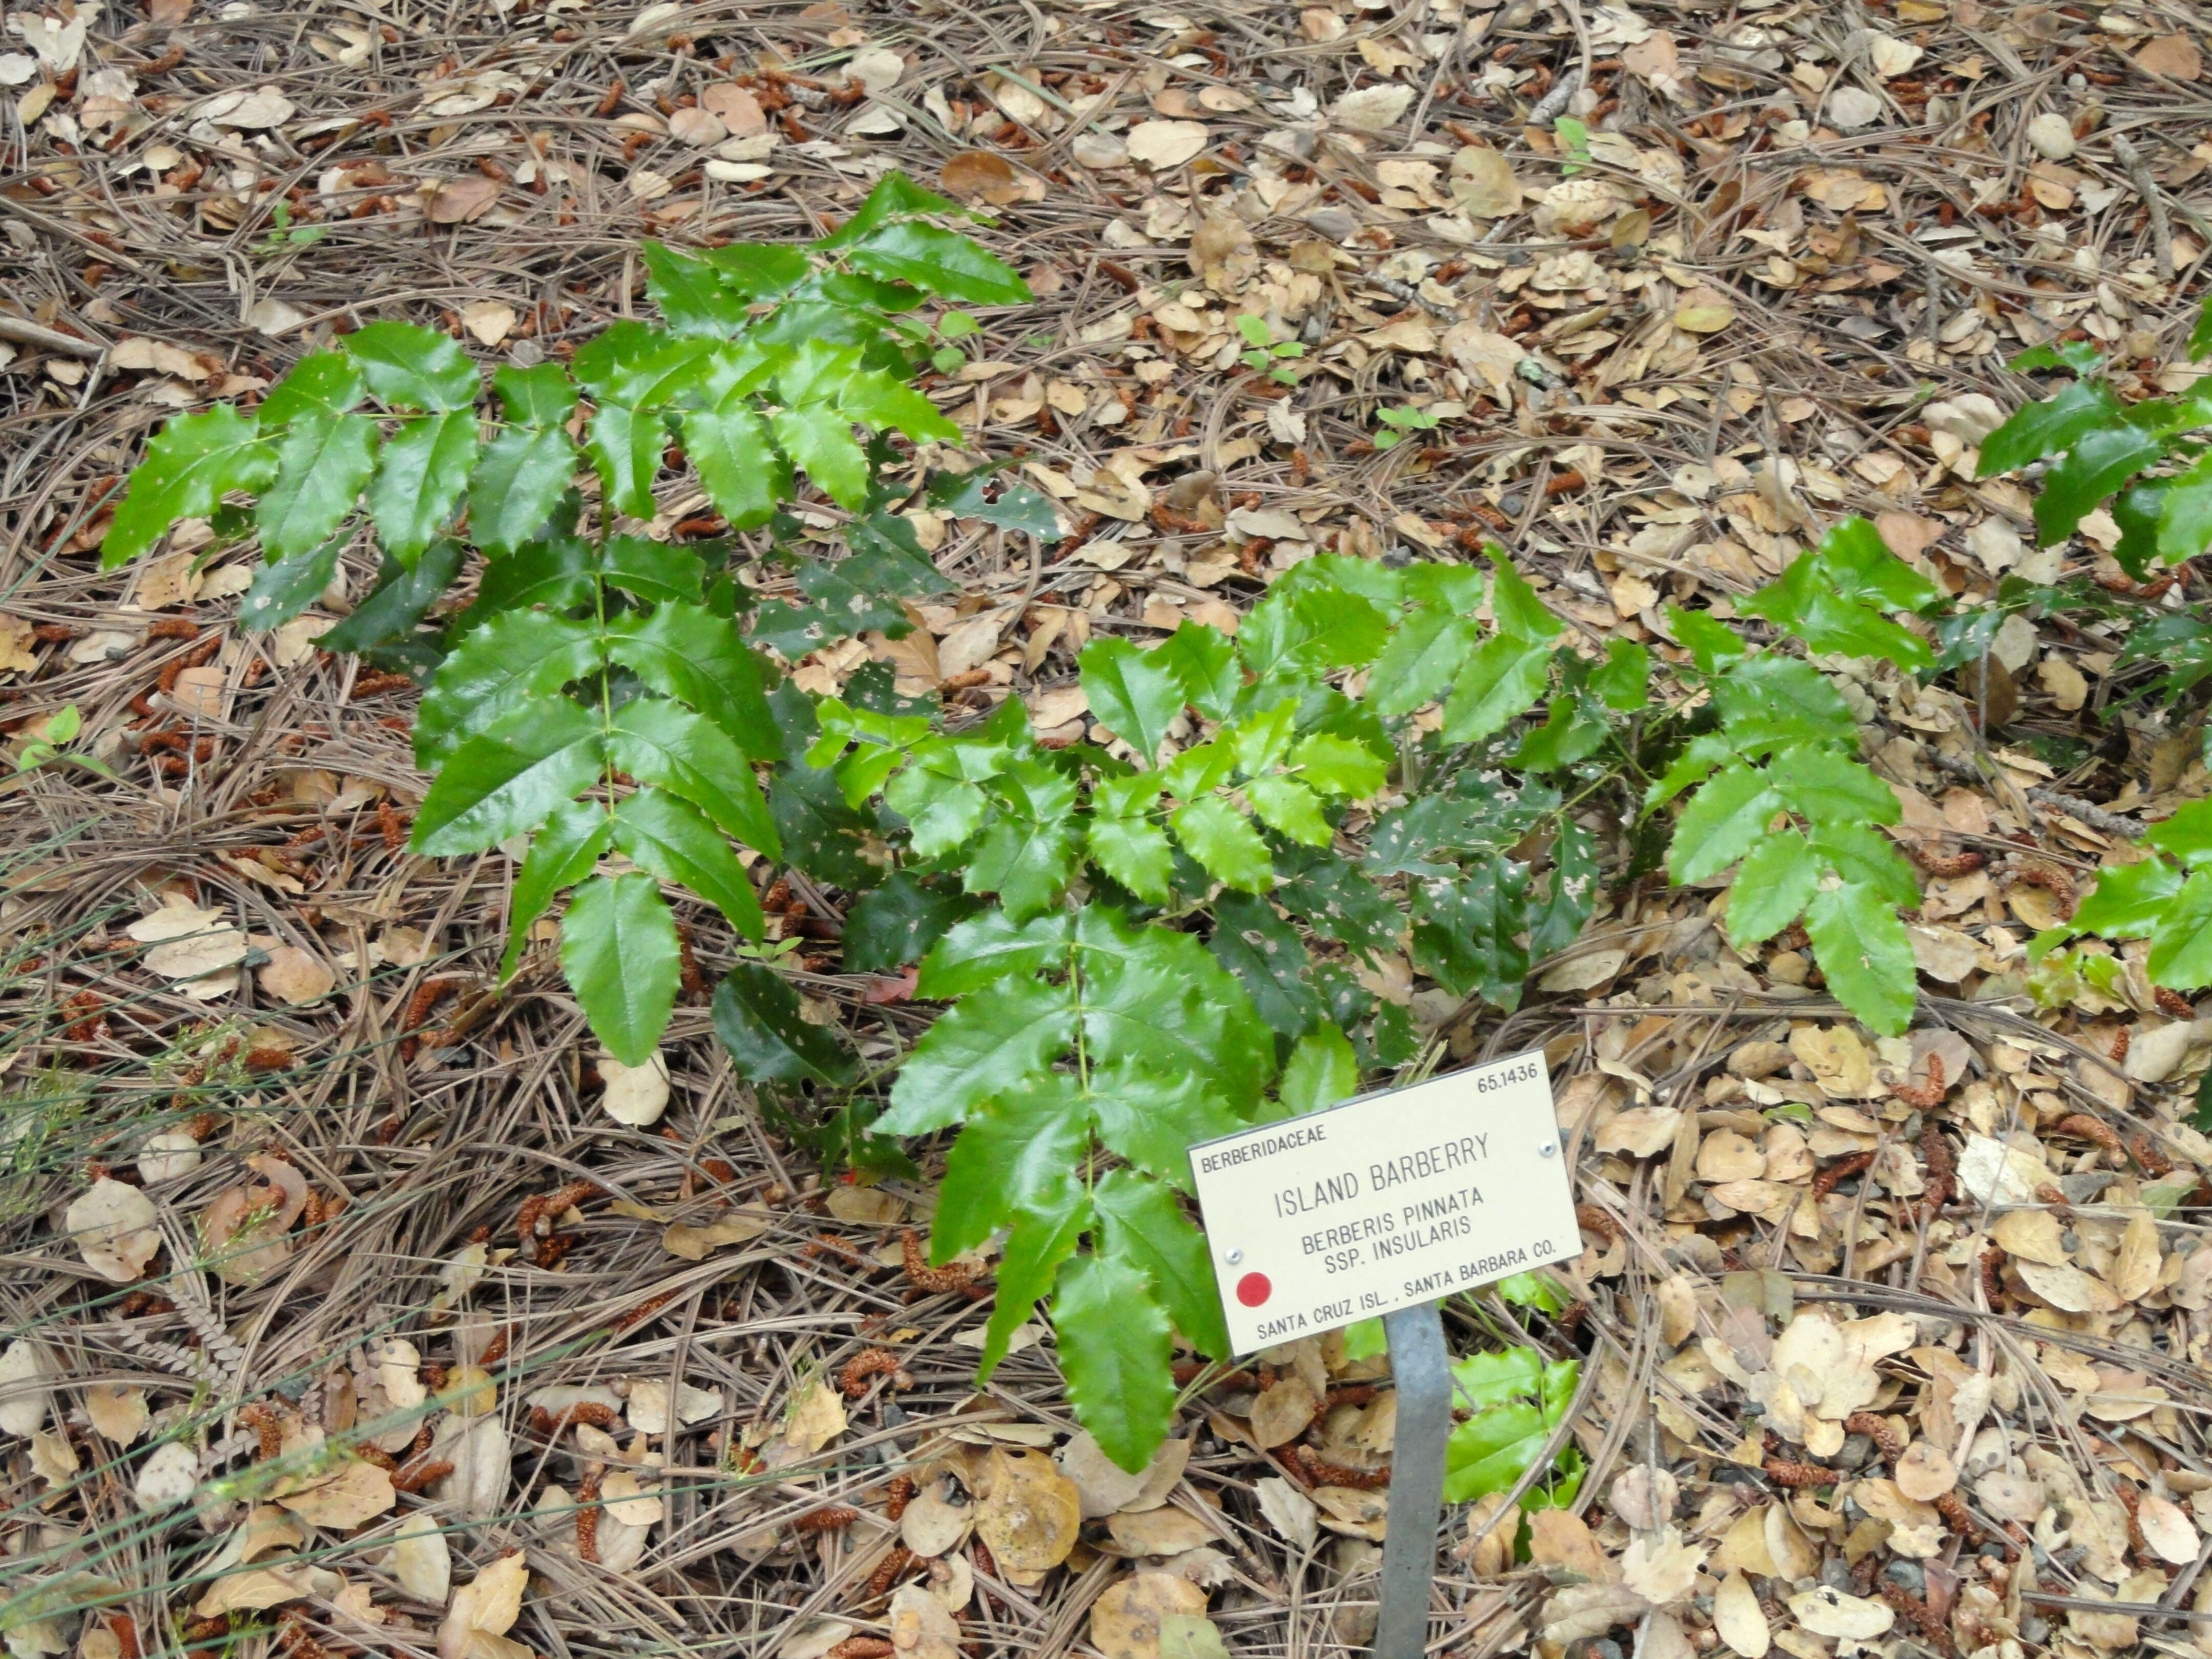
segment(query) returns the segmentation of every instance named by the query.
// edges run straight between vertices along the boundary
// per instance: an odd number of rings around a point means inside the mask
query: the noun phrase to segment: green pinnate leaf
[[[1892,552],[1874,524],[1855,516],[1839,522],[1823,538],[1816,560],[1816,568],[1838,598],[1882,610],[1915,611],[1936,602],[1941,595],[1934,583]]]
[[[182,519],[210,517],[227,493],[264,489],[276,474],[276,447],[261,435],[257,420],[225,404],[201,414],[172,419],[149,442],[145,459],[135,469],[101,547],[101,568],[112,569],[142,554]]]
[[[632,614],[612,620],[608,627],[608,652],[612,659],[631,669],[649,688],[686,703],[708,718],[752,760],[773,760],[780,756],[775,725],[763,691],[759,657],[744,641],[734,622],[698,605],[665,599],[642,619]]]
[[[850,1084],[858,1073],[857,1060],[833,1031],[805,1019],[799,994],[784,977],[763,963],[740,961],[717,987],[710,1012],[714,1028],[739,1075],[754,1083],[809,1082],[825,1088],[842,1088]]]
[[[668,788],[700,807],[728,835],[771,857],[781,855],[780,836],[750,766],[735,744],[720,727],[693,711],[662,699],[640,697],[617,708],[606,742],[611,763],[641,781]]]
[[[1092,1219],[1087,1193],[1072,1182],[1064,1193],[1054,1194],[1054,1207],[1018,1214],[1009,1234],[997,1273],[994,1310],[988,1322],[977,1375],[979,1382],[986,1382],[1007,1352],[1014,1331],[1030,1316],[1037,1303],[1050,1293],[1065,1262],[1073,1255]]]
[[[1276,910],[1270,899],[1233,891],[1223,891],[1215,896],[1215,925],[1206,944],[1210,954],[1237,977],[1265,1022],[1283,1038],[1294,1039],[1312,1028],[1322,1016],[1321,999],[1307,979],[1310,953],[1293,926]]]
[[[1589,689],[1607,708],[1618,713],[1637,713],[1649,705],[1651,654],[1647,647],[1638,642],[1617,638],[1609,642],[1605,663],[1592,674]]]
[[[1024,1209],[1054,1208],[1063,1203],[1060,1189],[1073,1182],[1090,1150],[1091,1125],[1081,1082],[1072,1074],[1046,1073],[1004,1094],[968,1119],[950,1154],[933,1224],[931,1254],[939,1263],[981,1245]]]
[[[1493,854],[1470,864],[1457,882],[1441,879],[1419,884],[1416,896],[1413,945],[1413,963],[1455,996],[1477,993],[1493,1006],[1510,1011],[1517,1007],[1530,964],[1522,936],[1528,928],[1528,868],[1517,861]]]
[[[1177,839],[1209,875],[1231,887],[1252,893],[1266,893],[1273,884],[1273,863],[1265,842],[1242,815],[1224,799],[1206,794],[1173,812],[1171,821]]]
[[[1142,1273],[1126,1261],[1092,1255],[1077,1257],[1061,1269],[1051,1309],[1060,1362],[1077,1419],[1116,1464],[1133,1473],[1143,1469],[1164,1437],[1173,1415],[1175,1391],[1169,1368],[1172,1354],[1169,1322]]]
[[[2208,452],[2178,476],[2166,482],[2152,495],[2157,511],[2154,549],[2170,567],[2197,556],[2212,544],[2212,452]],[[2128,528],[2120,507],[2137,492],[2130,490],[2114,506],[2114,517]],[[2135,574],[2140,579],[2147,562],[2140,560]]]
[[[1902,817],[1902,808],[1895,794],[1869,769],[1829,749],[1806,747],[1785,751],[1772,760],[1767,774],[1791,810],[1815,823],[1896,823]]]
[[[1103,1256],[1132,1267],[1143,1275],[1178,1330],[1204,1356],[1226,1358],[1231,1352],[1210,1255],[1204,1240],[1172,1189],[1130,1169],[1113,1170],[1097,1183],[1091,1201],[1104,1227]]]
[[[525,367],[514,364],[501,365],[494,374],[494,383],[507,421],[534,427],[551,427],[567,422],[577,410],[578,390],[558,362],[543,362]]]
[[[2176,989],[2192,990],[2212,982],[2212,871],[2198,870],[2191,873],[2149,932],[2150,947],[2147,967],[2152,983]]]
[[[1291,839],[1310,846],[1326,847],[1333,841],[1334,831],[1322,813],[1319,798],[1302,781],[1277,775],[1251,779],[1243,788],[1260,819]]]
[[[1502,550],[1493,546],[1490,550],[1494,572],[1490,595],[1493,618],[1499,635],[1536,646],[1547,646],[1563,632],[1565,625],[1552,614]]]
[[[1288,760],[1310,786],[1323,793],[1360,799],[1370,798],[1379,792],[1387,778],[1388,758],[1364,745],[1331,733],[1321,732],[1304,738],[1292,750]]]
[[[970,894],[997,892],[1008,914],[1019,918],[1040,915],[1059,898],[1074,873],[1079,854],[1080,828],[1067,812],[1040,817],[1021,811],[1003,811],[992,819],[968,859],[963,884]]]
[[[1285,1065],[1278,1092],[1285,1112],[1296,1116],[1326,1109],[1352,1097],[1358,1092],[1359,1070],[1356,1054],[1346,1035],[1334,1024],[1324,1023],[1297,1040]]]
[[[2166,851],[2191,870],[2212,863],[2212,799],[2188,802],[2169,817],[2151,826],[2142,838],[2147,845]]]
[[[1737,663],[1715,681],[1713,693],[1728,739],[1743,754],[1758,754],[1775,749],[1825,743],[1848,744],[1856,743],[1856,726],[1841,694],[1826,678],[1804,661],[1769,654]]]
[[[1081,683],[1092,714],[1113,732],[1129,743],[1147,767],[1154,763],[1170,723],[1181,714],[1187,697],[1182,684],[1172,668],[1160,663],[1125,640],[1102,636],[1087,644],[1079,659]]]
[[[1729,896],[1726,926],[1730,942],[1743,951],[1771,937],[1799,917],[1817,891],[1824,863],[1806,839],[1795,830],[1785,830],[1762,837],[1747,850]]]
[[[1864,883],[1848,882],[1815,895],[1807,910],[1805,922],[1815,959],[1835,996],[1881,1036],[1898,1036],[1907,1028],[1915,1000],[1917,967],[1907,934],[1893,901]]]
[[[265,552],[278,561],[313,549],[330,537],[349,514],[375,470],[377,431],[374,421],[364,416],[313,414],[294,420],[279,447],[277,476],[258,504],[257,523]]]
[[[1102,871],[1138,898],[1154,904],[1164,904],[1170,897],[1175,855],[1165,831],[1147,817],[1135,814],[1126,816],[1093,815],[1085,832],[1090,856]]]
[[[1501,633],[1485,641],[1469,658],[1443,706],[1443,738],[1451,744],[1474,742],[1494,734],[1534,704],[1549,684],[1550,652],[1547,647]]]
[[[874,228],[844,246],[854,268],[891,282],[904,283],[929,294],[977,305],[1014,305],[1027,302],[1032,296],[1027,284],[1009,267],[969,238],[920,222],[896,221]]]
[[[2136,863],[2099,869],[2095,886],[2082,901],[2070,921],[2076,930],[2116,939],[2146,937],[2157,926],[2184,885],[2185,872],[2160,859],[2147,859]]]
[[[1670,603],[1666,609],[1667,620],[1676,641],[1692,653],[1693,664],[1700,673],[1710,675],[1748,655],[1749,644],[1723,623],[1704,611],[1692,611]]]
[[[1864,884],[1893,905],[1917,906],[1921,896],[1915,867],[1901,855],[1889,838],[1865,824],[1815,821],[1808,826],[1809,838],[1817,854],[1847,883]]]
[[[717,409],[689,411],[681,417],[685,450],[712,504],[735,530],[754,529],[766,523],[793,488],[790,464],[775,447],[766,422],[744,403],[734,399]]]
[[[653,602],[678,601],[695,606],[700,605],[704,595],[706,568],[699,554],[689,547],[630,535],[608,536],[600,550],[597,568],[608,581],[634,596]],[[720,679],[732,675],[732,665],[718,659],[706,671]],[[730,735],[744,741],[744,732],[733,730]],[[718,641],[715,651],[727,648]],[[757,684],[757,665],[752,672]]]
[[[1245,1127],[1243,1121],[1204,1079],[1188,1073],[1171,1073],[1125,1059],[1092,1067],[1084,1109],[1095,1120],[1099,1138],[1108,1149],[1149,1175],[1184,1190],[1190,1186],[1189,1146]]]
[[[470,409],[479,397],[481,384],[477,370],[458,343],[449,337],[419,325],[395,321],[372,323],[340,340],[344,351],[360,365],[370,391],[387,406],[437,413]]]
[[[890,973],[904,964],[921,961],[955,926],[976,915],[976,902],[961,892],[928,884],[911,872],[901,871],[890,875],[880,886],[854,900],[848,910],[842,945],[843,967],[848,973]]]
[[[2072,447],[2085,434],[2114,424],[2122,412],[2110,385],[2101,380],[2077,380],[2051,398],[2025,406],[1983,440],[1978,456],[1978,476],[1993,477]]]
[[[840,414],[823,406],[778,410],[770,419],[777,443],[826,495],[839,506],[856,512],[866,504],[869,478],[869,463],[852,432],[851,422]]]
[[[1380,653],[1389,635],[1389,620],[1378,607],[1364,599],[1311,584],[1279,586],[1253,609],[1237,636],[1237,646],[1246,664],[1263,679],[1366,665]]]
[[[410,840],[413,851],[444,857],[486,850],[507,838],[533,830],[553,811],[599,777],[605,757],[599,720],[565,698],[532,704],[463,744],[446,758],[417,812]]]
[[[1738,763],[1723,768],[1705,783],[1678,819],[1668,850],[1668,870],[1676,882],[1688,884],[1709,879],[1742,856],[1766,831],[1769,822],[1784,804],[1767,772]]]
[[[962,1121],[984,1102],[1042,1072],[1073,1041],[1078,1018],[1073,988],[1033,977],[1016,976],[985,987],[966,996],[930,1027],[908,1056],[891,1091],[891,1106],[875,1126],[881,1133],[921,1134]]]
[[[410,565],[451,521],[465,489],[479,450],[479,424],[473,409],[463,409],[409,419],[383,444],[368,492],[368,507],[385,552]]]
[[[1182,685],[1184,701],[1207,718],[1218,720],[1228,718],[1244,683],[1235,642],[1218,629],[1187,619],[1167,639],[1153,647],[1149,659],[1175,674]]]
[[[654,1055],[672,1009],[681,975],[681,951],[674,919],[651,875],[628,873],[614,878],[594,876],[577,888],[562,924],[561,963],[593,1033],[617,1060],[626,1066],[643,1066]]]
[[[513,552],[533,538],[551,517],[574,476],[576,447],[562,427],[510,426],[500,432],[484,449],[471,479],[468,495],[470,533],[477,544],[493,555]]]
[[[618,805],[614,816],[614,845],[635,864],[665,881],[676,883],[712,902],[745,938],[759,940],[766,933],[758,896],[722,833],[690,803],[662,788],[648,787],[638,790]]]
[[[1256,1102],[1274,1073],[1274,1037],[1237,978],[1220,965],[1194,936],[1168,927],[1133,926],[1109,906],[1093,903],[1078,914],[1075,927],[1082,975],[1082,1012],[1086,1047],[1095,1064],[1126,1063],[1200,1078],[1225,1102]]]
[[[355,359],[339,351],[313,353],[301,359],[267,393],[257,411],[262,429],[274,434],[302,417],[333,418],[353,409],[362,398],[364,385],[362,368]]]
[[[657,510],[652,486],[660,468],[667,440],[665,417],[660,410],[639,410],[618,402],[599,404],[586,430],[584,450],[601,480],[607,498],[617,510],[637,518],[650,519]]]
[[[1390,637],[1370,670],[1369,699],[1381,714],[1394,716],[1407,714],[1442,696],[1479,644],[1480,635],[1471,621],[1438,607],[1416,611]]]
[[[600,638],[590,626],[538,611],[520,611],[501,614],[470,634],[444,659],[420,708],[415,732],[416,763],[428,771],[452,755],[461,744],[523,708],[598,670],[602,662]]]
[[[915,442],[960,443],[964,434],[926,396],[881,370],[871,369],[852,374],[836,391],[836,404],[844,416],[879,430],[897,430]]]
[[[556,807],[534,836],[527,855],[517,874],[510,901],[507,941],[499,971],[502,984],[511,977],[527,943],[530,928],[550,905],[557,892],[584,879],[612,842],[612,819],[604,806],[595,801],[570,801]]]
[[[262,630],[276,629],[296,617],[319,599],[336,574],[348,538],[338,534],[314,550],[261,566],[240,605],[240,619],[247,628]]]
[[[2163,458],[2167,444],[2163,432],[2150,423],[2124,417],[2119,422],[2081,434],[2063,459],[2047,471],[2033,506],[2039,545],[2050,546],[2073,534],[2082,519],[2138,472]],[[2141,414],[2142,405],[2130,413]]]

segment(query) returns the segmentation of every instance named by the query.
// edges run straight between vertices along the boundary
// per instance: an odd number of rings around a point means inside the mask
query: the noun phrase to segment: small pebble
[[[2029,143],[2046,160],[2063,162],[2075,153],[2076,141],[2069,118],[2056,112],[2045,112],[2036,117],[2027,125],[2027,135]]]
[[[1893,1559],[1883,1565],[1883,1577],[1915,1597],[1925,1595],[1926,1583],[1925,1571],[1918,1562],[1903,1559]]]

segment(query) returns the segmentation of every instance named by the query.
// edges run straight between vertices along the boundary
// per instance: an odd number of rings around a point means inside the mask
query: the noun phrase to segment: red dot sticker
[[[1256,1307],[1267,1302],[1272,1294],[1272,1284],[1264,1273],[1255,1272],[1243,1276],[1237,1284],[1236,1293],[1239,1303],[1247,1307]]]

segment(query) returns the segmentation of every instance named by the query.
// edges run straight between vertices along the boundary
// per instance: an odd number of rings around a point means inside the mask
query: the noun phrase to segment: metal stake
[[[1375,1659],[1421,1659],[1425,1645],[1430,1595],[1435,1569],[1447,1443],[1451,1428],[1452,1380],[1437,1303],[1427,1303],[1384,1316],[1397,1402]]]

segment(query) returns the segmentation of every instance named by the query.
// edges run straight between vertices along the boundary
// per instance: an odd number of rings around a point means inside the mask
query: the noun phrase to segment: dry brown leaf
[[[501,187],[497,182],[480,173],[469,173],[436,185],[424,207],[424,216],[433,224],[452,224],[471,222],[486,214],[500,197]]]
[[[443,1606],[450,1590],[451,1552],[439,1519],[430,1512],[419,1510],[407,1516],[398,1526],[388,1559],[394,1578],[411,1597],[434,1606]]]
[[[1155,170],[1176,167],[1195,159],[1212,140],[1209,128],[1198,121],[1150,119],[1133,125],[1125,137],[1129,158]]]
[[[2107,1274],[2112,1290],[2123,1298],[2132,1303],[2148,1295],[2158,1286],[2162,1265],[2158,1225],[2148,1210],[2137,1209],[2131,1217],[2123,1236],[2119,1250]]]
[[[1284,1376],[1256,1397],[1249,1418],[1254,1443],[1263,1449],[1286,1443],[1304,1431],[1320,1407],[1312,1389],[1297,1376]]]
[[[1756,1595],[1741,1571],[1731,1571],[1723,1581],[1714,1598],[1715,1630],[1723,1643],[1743,1659],[1764,1659],[1772,1642],[1770,1626]]]
[[[357,1461],[349,1462],[336,1474],[304,1490],[277,1496],[274,1502],[311,1524],[343,1532],[390,1510],[398,1500],[389,1474],[373,1463]]]
[[[118,1445],[129,1445],[145,1431],[151,1420],[145,1389],[136,1386],[106,1383],[94,1385],[85,1390],[86,1413],[94,1431]]]
[[[1310,1551],[1317,1540],[1317,1508],[1307,1494],[1281,1478],[1271,1476],[1256,1482],[1255,1492],[1262,1515],[1280,1536],[1301,1550]]]
[[[2148,73],[2173,80],[2193,82],[2200,78],[2203,67],[2202,53],[2196,41],[2188,33],[2176,33],[2154,38],[2136,54],[2135,64]]]
[[[1826,1585],[1790,1597],[1787,1604],[1803,1628],[1817,1636],[1867,1641],[1886,1633],[1896,1621],[1895,1611],[1882,1601],[1846,1595]]]
[[[951,1611],[922,1585],[903,1584],[892,1596],[887,1614],[893,1651],[898,1659],[960,1659],[962,1632]]]
[[[1180,1576],[1155,1572],[1140,1572],[1109,1585],[1091,1608],[1089,1626],[1091,1643],[1109,1659],[1162,1659],[1160,1643],[1162,1622],[1171,1616],[1203,1616],[1208,1601],[1205,1591]]]
[[[2196,1560],[2203,1544],[2197,1526],[2179,1506],[2157,1494],[2146,1494],[2138,1504],[2136,1521],[2145,1540],[2160,1559],[2173,1565],[2187,1565]]]
[[[671,1224],[663,1234],[663,1246],[668,1252],[688,1261],[702,1261],[717,1249],[733,1244],[747,1243],[769,1231],[774,1224],[769,1218],[757,1218],[733,1211],[717,1220],[703,1225]]]
[[[137,1279],[162,1244],[155,1206],[143,1190],[127,1183],[104,1177],[71,1203],[64,1215],[64,1225],[87,1266],[110,1283],[127,1284]]]
[[[1023,192],[1012,167],[1000,156],[989,151],[975,150],[958,153],[948,160],[940,171],[940,184],[948,195],[966,201],[984,201],[1000,206],[1018,200]]]
[[[1668,1524],[1655,1534],[1643,1534],[1632,1538],[1620,1563],[1621,1581],[1655,1607],[1668,1606],[1686,1599],[1698,1583],[1699,1570],[1711,1553],[1705,1546],[1686,1544],[1678,1528]]]
[[[964,1542],[975,1518],[975,1507],[968,1501],[954,1502],[953,1492],[965,1492],[951,1478],[948,1466],[938,1465],[917,1476],[917,1488],[900,1520],[900,1541],[919,1558],[941,1557]]]
[[[270,952],[268,962],[258,971],[257,980],[263,991],[289,1006],[301,1006],[319,1000],[336,986],[336,973],[318,956],[297,946],[283,945]]]
[[[1042,1453],[1025,1451],[1013,1454],[995,1450],[992,1453],[990,1489],[976,1508],[976,1532],[999,1563],[1019,1571],[1042,1571],[1062,1563],[1074,1547],[1081,1519],[1080,1496],[1076,1486]]]
[[[1146,1510],[1116,1514],[1109,1520],[1108,1529],[1115,1544],[1130,1555],[1164,1557],[1217,1542],[1217,1535],[1201,1519],[1172,1505]]]
[[[1908,1498],[1926,1504],[1956,1488],[1958,1470],[1948,1453],[1927,1439],[1916,1439],[1895,1462],[1892,1475],[1899,1491]]]
[[[465,1659],[472,1638],[477,1632],[502,1637],[520,1616],[522,1597],[530,1578],[526,1562],[520,1552],[497,1558],[454,1594],[437,1638],[439,1659]]]
[[[643,1065],[630,1066],[602,1052],[596,1062],[605,1083],[601,1103],[607,1115],[617,1121],[632,1127],[645,1127],[657,1122],[664,1114],[671,1092],[670,1074],[665,1054],[654,1054]]]

